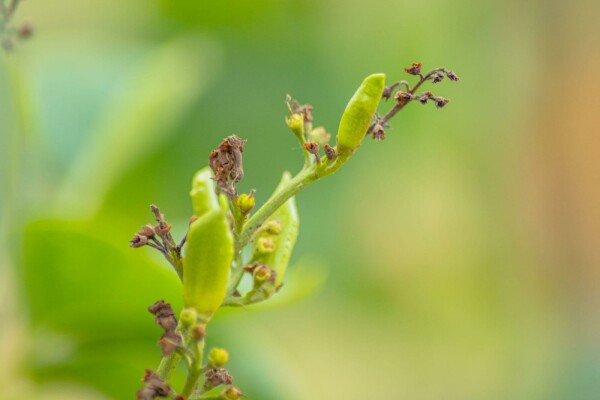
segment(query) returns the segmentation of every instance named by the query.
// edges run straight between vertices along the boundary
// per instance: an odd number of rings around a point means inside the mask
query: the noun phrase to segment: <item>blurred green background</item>
[[[446,81],[431,89],[453,101],[443,110],[413,104],[398,115],[383,142],[366,141],[352,161],[339,172],[298,195],[301,231],[286,287],[271,306],[222,312],[210,327],[210,344],[229,348],[235,383],[253,400],[360,399],[600,399],[600,86],[600,4],[596,1],[355,1],[311,0],[132,1],[29,0],[23,3],[14,22],[32,20],[37,34],[0,60],[0,399],[132,399],[145,369],[157,367],[159,330],[145,308],[162,297],[180,308],[180,292],[174,273],[149,249],[131,250],[127,242],[139,226],[152,221],[148,204],[157,203],[181,236],[192,210],[188,198],[190,179],[223,137],[234,133],[248,140],[242,190],[256,189],[259,202],[267,198],[284,169],[299,170],[303,156],[284,123],[286,93],[313,105],[316,122],[334,133],[344,105],[365,75],[386,71],[389,81],[407,79],[402,67],[421,61],[426,69],[446,65],[463,79],[457,85]]]

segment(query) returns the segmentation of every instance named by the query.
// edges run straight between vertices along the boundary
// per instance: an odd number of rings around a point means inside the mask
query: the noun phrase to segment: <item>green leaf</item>
[[[265,309],[277,308],[295,303],[310,297],[319,292],[324,286],[326,282],[328,274],[328,269],[326,264],[321,261],[311,258],[304,258],[291,266],[286,274],[287,278],[283,287],[273,296],[269,300],[250,306],[254,309]]]
[[[144,250],[131,249],[122,244],[114,244],[102,237],[109,237],[111,227],[68,222],[57,220],[31,222],[25,229],[23,249],[22,278],[24,293],[29,304],[30,318],[34,326],[72,335],[82,340],[101,340],[138,337],[154,338],[159,332],[153,325],[152,318],[146,311],[148,306],[160,299],[180,304],[181,291],[176,274],[167,267],[156,263],[146,256]]]
[[[157,149],[175,129],[177,123],[209,81],[209,72],[206,65],[216,52],[209,42],[193,37],[187,37],[166,44],[155,50],[133,75],[131,81],[118,101],[112,104],[91,136],[88,144],[79,154],[63,187],[59,197],[60,211],[87,213],[93,213],[101,204],[108,189],[121,174],[137,162],[139,158]]]
[[[292,196],[273,214],[265,224],[274,223],[280,228],[280,232],[271,235],[267,230],[257,238],[257,244],[262,239],[268,239],[273,246],[273,250],[269,253],[265,253],[255,247],[255,252],[252,259],[268,266],[277,274],[275,282],[275,287],[279,287],[283,281],[289,261],[291,257],[296,241],[298,235],[299,225],[299,217],[294,196]],[[276,193],[289,183],[291,179],[290,173],[285,172],[275,192]]]

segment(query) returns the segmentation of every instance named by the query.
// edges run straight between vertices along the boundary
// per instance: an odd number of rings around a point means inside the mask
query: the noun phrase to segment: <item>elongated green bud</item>
[[[231,231],[227,213],[228,211],[227,200],[223,194],[219,199],[219,207],[204,214],[191,224],[187,237],[186,252],[183,262],[183,286],[184,302],[186,307],[193,307],[205,319],[209,319],[220,306],[225,296],[229,272],[233,256],[233,235]]]
[[[255,251],[253,255],[253,260],[269,267],[275,272],[275,287],[279,287],[282,282],[297,238],[299,226],[299,218],[294,197],[290,197],[271,217],[265,224],[278,225],[277,230],[265,229],[256,240]],[[291,178],[290,174],[286,172],[276,190],[276,193],[289,182]],[[272,244],[272,251],[264,251],[265,243]]]
[[[338,152],[343,155],[349,155],[359,147],[367,132],[382,96],[385,85],[385,74],[373,74],[366,78],[350,100],[342,116],[338,130],[337,139]]]
[[[212,210],[215,210],[219,208],[219,202],[216,194],[212,171],[208,166],[199,170],[194,176],[192,182],[192,187],[190,192],[193,208],[194,216],[200,216]]]

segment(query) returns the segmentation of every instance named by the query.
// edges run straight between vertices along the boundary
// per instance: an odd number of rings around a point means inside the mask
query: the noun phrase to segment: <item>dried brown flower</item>
[[[375,140],[384,140],[385,136],[385,132],[384,128],[380,123],[376,123],[371,129],[372,137]]]
[[[420,75],[421,71],[421,68],[422,64],[420,63],[414,63],[410,66],[412,67],[405,68],[405,72],[406,72],[412,75]]]
[[[138,399],[143,400],[153,400],[160,397],[166,397],[170,394],[171,389],[168,384],[161,380],[155,372],[149,369],[147,369],[143,378],[143,380],[146,384],[142,389],[138,390],[137,395]]]
[[[159,344],[161,347],[163,352],[163,356],[166,356],[174,352],[182,343],[182,339],[180,335],[174,331],[168,331],[160,337]]]
[[[219,188],[231,198],[237,198],[237,193],[236,184],[244,177],[242,153],[245,141],[234,135],[231,135],[223,140],[217,149],[212,151],[209,156],[209,164],[212,170],[215,175],[215,179]]]
[[[382,94],[382,98],[386,100],[386,101],[390,99],[392,94],[395,87],[393,86],[386,86]]]
[[[155,320],[156,324],[160,326],[166,331],[174,330],[177,325],[177,321],[175,317],[175,313],[172,308],[170,304],[164,302],[164,300],[160,300],[155,303],[148,308],[148,311],[156,317]]]
[[[415,97],[412,93],[408,92],[398,91],[395,96],[396,101],[397,101],[400,103],[406,103],[414,99]]]
[[[311,154],[315,156],[317,164],[320,164],[319,145],[315,142],[307,142],[305,143],[304,144],[304,148]]]
[[[443,80],[444,76],[443,74],[438,72],[432,75],[432,84],[435,84],[440,82]]]
[[[130,241],[130,246],[133,248],[138,248],[143,246],[147,244],[148,240],[148,237],[139,234],[135,234],[133,238]]]
[[[458,81],[461,79],[452,71],[446,71],[446,75],[450,80],[454,81]]]
[[[446,99],[440,96],[433,98],[434,102],[435,102],[436,108],[442,108],[448,104],[449,100],[450,99]]]
[[[328,159],[331,160],[335,159],[337,156],[336,150],[333,148],[328,144],[326,144],[324,148],[325,154]]]
[[[417,97],[418,99],[421,104],[427,104],[428,100],[433,98],[433,94],[430,92],[425,92],[423,93]]]
[[[233,376],[229,373],[227,369],[223,368],[213,368],[208,370],[205,374],[206,379],[206,383],[210,385],[211,388],[221,385],[229,385],[233,383]]]

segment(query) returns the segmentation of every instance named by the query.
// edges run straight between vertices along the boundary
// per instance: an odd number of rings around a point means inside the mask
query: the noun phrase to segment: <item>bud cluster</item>
[[[145,382],[145,386],[141,389],[137,391],[137,396],[139,400],[153,400],[159,398],[164,398],[170,395],[171,389],[168,384],[163,381],[153,370],[147,369],[144,374],[143,381]]]
[[[233,377],[226,368],[211,368],[206,371],[205,376],[206,380],[204,386],[205,392],[221,385],[229,385],[233,383]]]
[[[319,151],[321,147],[325,148],[327,157],[330,159],[335,158],[335,150],[328,144],[332,136],[324,127],[320,126],[313,129],[312,123],[314,118],[312,112],[313,108],[310,104],[300,105],[297,100],[292,99],[290,95],[286,95],[286,104],[291,116],[285,120],[287,125],[299,140],[302,145],[307,157],[313,156],[316,163],[320,165],[321,161]]]

